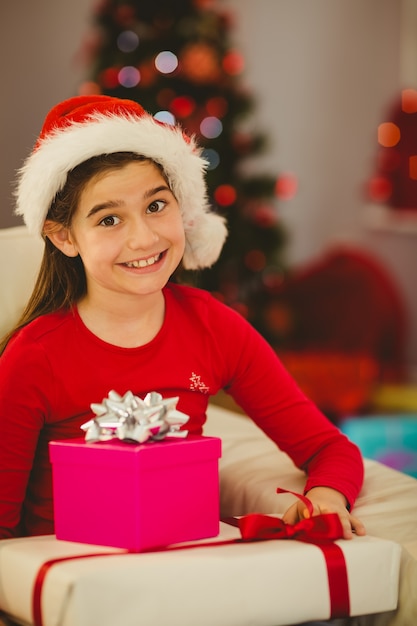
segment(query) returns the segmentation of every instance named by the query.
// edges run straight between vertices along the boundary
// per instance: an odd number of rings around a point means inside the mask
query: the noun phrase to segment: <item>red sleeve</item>
[[[227,353],[229,361],[226,365],[230,376],[226,390],[253,420],[293,461],[295,465],[307,473],[305,492],[316,486],[331,487],[343,493],[352,508],[363,482],[363,461],[359,449],[333,424],[318,409],[303,393],[286,370],[272,348],[246,320],[230,309],[226,312],[215,306],[217,313],[210,316],[213,338],[217,345],[219,361],[224,358],[225,346],[229,346]]]
[[[0,359],[0,526],[0,538],[6,538],[22,534],[20,527],[22,508],[37,446],[39,434],[43,425],[47,402],[40,394],[39,389],[48,389],[53,379],[47,360],[38,345],[22,345],[18,339],[10,344]]]

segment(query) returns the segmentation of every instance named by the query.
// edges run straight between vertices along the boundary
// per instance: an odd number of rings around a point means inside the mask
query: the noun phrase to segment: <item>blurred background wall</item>
[[[376,129],[403,87],[417,87],[415,52],[417,27],[416,0],[219,0],[235,15],[235,40],[246,61],[244,79],[256,97],[257,105],[254,114],[256,124],[268,133],[270,149],[252,167],[294,174],[298,182],[298,192],[292,199],[281,201],[280,212],[289,232],[287,259],[293,265],[306,263],[336,241],[353,241],[374,252],[393,275],[405,300],[411,324],[408,357],[412,368],[417,368],[417,295],[416,282],[417,228],[415,220],[400,227],[370,216],[364,191],[365,183],[372,174],[377,146]],[[57,101],[75,94],[86,70],[77,61],[82,39],[89,27],[94,0],[22,0],[18,2],[2,2],[0,6],[1,39],[0,43],[1,91],[0,141],[2,148],[0,176],[0,227],[14,226],[21,222],[13,216],[12,183],[16,171],[32,147],[47,110]]]

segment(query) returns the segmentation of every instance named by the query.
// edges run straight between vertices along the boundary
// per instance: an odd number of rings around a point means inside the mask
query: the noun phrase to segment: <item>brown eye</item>
[[[113,226],[119,223],[120,223],[120,219],[114,216],[106,216],[106,217],[102,219],[99,223],[101,225],[107,227]]]
[[[167,203],[166,202],[161,200],[159,200],[152,202],[148,207],[147,212],[150,213],[157,213],[163,210],[163,209]]]

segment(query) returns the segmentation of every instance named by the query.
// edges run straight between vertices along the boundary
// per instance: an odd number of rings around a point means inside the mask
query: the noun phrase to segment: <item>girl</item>
[[[60,103],[49,112],[36,145],[20,173],[16,210],[32,231],[42,233],[45,241],[44,257],[35,288],[20,322],[2,342],[0,364],[0,538],[54,533],[48,441],[80,436],[80,426],[91,417],[90,404],[100,402],[112,388],[122,395],[128,390],[141,397],[150,391],[159,391],[164,397],[179,396],[178,409],[191,416],[185,428],[194,434],[202,433],[209,397],[224,388],[254,421],[307,473],[305,492],[314,505],[314,513],[337,512],[347,539],[365,532],[363,525],[350,511],[363,481],[363,468],[360,453],[300,391],[266,341],[241,316],[203,291],[169,282],[180,263],[187,269],[210,267],[217,259],[227,234],[223,218],[211,212],[207,206],[204,173],[205,164],[193,139],[185,136],[179,128],[158,123],[135,102],[103,96],[79,96]],[[283,520],[292,524],[307,514],[297,501],[286,512]]]

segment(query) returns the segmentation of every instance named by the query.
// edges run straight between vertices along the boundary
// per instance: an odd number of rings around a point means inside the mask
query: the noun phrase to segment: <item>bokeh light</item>
[[[223,128],[222,122],[218,118],[213,116],[210,116],[203,119],[200,125],[200,131],[203,136],[209,139],[217,138],[222,132]]]
[[[196,107],[196,103],[195,100],[188,96],[178,96],[172,100],[170,104],[170,108],[172,112],[176,117],[181,118],[185,118],[191,115],[194,111]]]
[[[209,99],[206,103],[206,110],[209,115],[215,117],[220,118],[224,117],[228,110],[228,104],[227,99],[221,96],[217,96]]]
[[[221,206],[230,206],[236,201],[237,195],[236,189],[232,185],[224,184],[217,187],[214,192],[214,198],[217,203]]]
[[[391,196],[393,188],[390,179],[382,176],[376,176],[371,178],[368,185],[368,194],[371,201],[378,202],[382,203],[388,201]]]
[[[243,56],[238,52],[233,50],[226,53],[222,61],[222,65],[225,72],[230,75],[238,75],[243,71],[244,67],[244,61]]]
[[[417,113],[417,90],[413,89],[404,89],[401,94],[402,110],[407,113]]]
[[[208,161],[207,171],[208,170],[213,170],[217,168],[220,163],[220,158],[219,154],[216,150],[210,149],[205,149],[202,154],[203,158]]]
[[[178,60],[177,56],[173,53],[169,51],[162,51],[156,56],[155,61],[155,66],[159,72],[165,74],[169,74],[175,71],[178,66]]]
[[[78,90],[78,95],[86,95],[101,94],[101,90],[100,86],[97,82],[91,81],[83,81],[79,86],[77,92]]]
[[[102,85],[104,89],[113,89],[119,86],[119,74],[120,68],[111,67],[102,71],[99,77],[99,81],[101,85]]]
[[[139,43],[139,39],[138,34],[130,30],[126,30],[121,32],[117,38],[117,46],[120,51],[127,53],[134,51],[138,47]]]
[[[409,175],[412,180],[417,180],[417,155],[411,155],[409,158]]]
[[[155,119],[160,122],[171,125],[175,125],[176,121],[176,120],[172,113],[168,111],[164,110],[165,111],[161,111],[157,112],[154,116],[154,120]]]
[[[399,151],[391,149],[385,150],[380,150],[377,156],[377,162],[379,170],[386,173],[393,172],[401,166],[401,155]]]
[[[378,126],[378,142],[381,146],[388,147],[393,147],[399,142],[401,137],[401,133],[399,127],[395,124],[391,122],[384,122]]]
[[[136,67],[132,66],[125,66],[119,71],[118,76],[118,81],[122,86],[126,88],[130,88],[134,87],[138,85],[140,81],[140,72]]]
[[[289,200],[295,197],[298,187],[298,183],[297,179],[295,175],[291,173],[284,173],[276,180],[275,190],[275,194],[279,199],[284,200]]]

